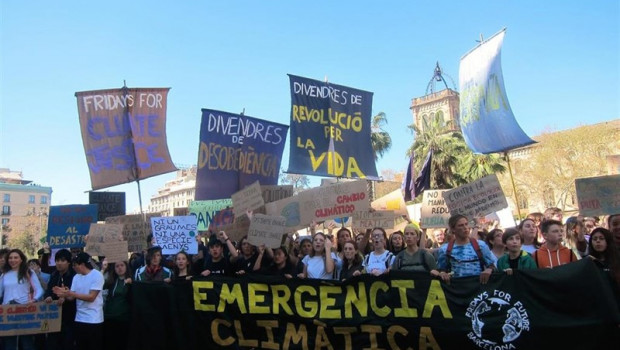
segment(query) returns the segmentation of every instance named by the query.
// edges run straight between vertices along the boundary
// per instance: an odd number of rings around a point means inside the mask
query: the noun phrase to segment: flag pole
[[[139,201],[140,213],[144,219],[144,213],[142,204],[141,185],[140,187],[138,162],[133,141],[133,136],[131,128],[129,128],[130,137],[132,141],[132,156],[134,164],[133,171],[135,180],[137,184]],[[127,122],[131,125],[131,121],[129,119],[129,104],[125,104],[125,117],[127,118]],[[123,80],[123,87],[122,89],[124,97],[126,98],[128,93],[128,89],[125,80]]]
[[[513,173],[511,168],[510,159],[507,151],[504,152],[505,159],[507,163],[510,176],[513,189],[513,191],[515,199],[515,204],[517,209],[519,220],[520,222],[522,219],[519,204],[518,196],[514,180]]]

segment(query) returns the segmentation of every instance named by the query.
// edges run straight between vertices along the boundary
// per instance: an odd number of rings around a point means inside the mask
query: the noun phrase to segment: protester
[[[203,269],[200,273],[201,276],[218,275],[222,275],[229,276],[233,274],[233,268],[232,263],[234,262],[238,255],[237,251],[227,235],[224,231],[220,231],[217,235],[210,235],[208,244],[209,250],[209,256],[205,257]],[[227,258],[224,254],[224,243],[228,246],[230,253],[230,257]]]
[[[440,271],[439,277],[444,281],[449,283],[451,277],[480,276],[480,281],[483,285],[487,283],[496,263],[496,258],[484,242],[469,237],[470,233],[469,224],[468,220],[465,216],[457,214],[450,217],[448,223],[451,231],[455,237],[447,244],[442,245],[439,249],[438,256],[438,267]]]
[[[136,281],[160,281],[169,282],[172,277],[172,272],[166,267],[162,266],[162,248],[158,246],[153,246],[147,250],[147,253],[145,259],[147,265],[143,266],[136,271],[135,278]]]
[[[561,209],[556,207],[552,207],[546,209],[543,214],[543,218],[541,223],[542,225],[542,222],[550,220],[554,220],[562,222],[563,217],[563,213]]]
[[[569,249],[563,246],[562,247],[563,230],[563,226],[561,222],[556,220],[551,219],[543,222],[541,228],[546,242],[532,255],[536,263],[539,268],[552,268],[578,260],[575,254]]]
[[[0,280],[0,295],[4,295],[2,305],[15,304],[30,304],[36,302],[42,298],[44,291],[37,277],[34,272],[28,268],[27,259],[23,252],[18,249],[11,249],[7,255],[7,261],[4,266],[4,272]],[[10,336],[4,337],[4,345],[6,349],[18,349],[18,343],[22,350],[35,350],[34,335],[21,335],[19,336]]]
[[[397,254],[391,269],[406,271],[416,271],[427,272],[434,276],[439,276],[439,271],[435,268],[437,268],[435,259],[430,252],[425,249],[421,249],[418,245],[422,232],[417,224],[408,224],[404,229],[404,235],[406,243],[406,249]]]
[[[607,218],[607,225],[609,230],[612,234],[617,251],[617,252],[620,257],[620,213],[615,214],[611,215]]]
[[[563,242],[565,246],[573,251],[578,259],[580,259],[587,255],[587,247],[586,235],[587,231],[583,222],[579,220],[576,216],[572,216],[567,219],[565,226],[565,231],[566,238]]]
[[[127,349],[129,338],[129,332],[131,313],[130,294],[130,289],[132,281],[127,262],[121,261],[108,265],[109,273],[105,281],[104,288],[108,290],[104,308],[104,322],[105,348],[110,350]]]
[[[534,219],[528,218],[520,223],[518,227],[521,234],[522,242],[522,249],[528,253],[533,254],[536,250],[540,248],[541,244],[538,240],[538,227]]]
[[[248,273],[253,273],[255,264],[258,257],[258,253],[257,248],[253,245],[249,243],[247,235],[245,236],[238,242],[238,248],[239,254],[234,264],[234,272],[238,275],[242,275]]]
[[[62,306],[61,331],[58,333],[47,333],[46,350],[54,350],[58,349],[71,350],[75,349],[75,343],[74,326],[76,311],[76,304],[75,300],[68,300],[64,298],[60,298],[52,292],[54,287],[67,288],[70,290],[75,273],[71,265],[72,256],[70,251],[66,249],[62,249],[55,253],[55,265],[56,271],[53,272],[44,295],[45,302],[49,304],[55,302],[58,306]]]
[[[53,291],[58,297],[76,301],[77,310],[75,320],[75,334],[77,347],[81,350],[85,349],[92,350],[98,350],[103,348],[103,320],[104,322],[102,289],[104,284],[103,276],[99,271],[95,270],[91,262],[90,255],[82,252],[78,254],[73,260],[73,268],[76,274],[72,282],[71,288],[57,286],[53,287]]]
[[[304,257],[309,255],[312,251],[313,248],[312,243],[312,236],[301,236],[299,239],[299,251],[297,256],[298,260],[296,267],[296,275],[303,274],[304,269],[304,265],[303,261]]]
[[[395,256],[406,248],[405,243],[404,236],[402,232],[400,231],[397,231],[393,232],[389,239],[388,246],[388,250],[390,250]]]
[[[620,258],[617,253],[616,245],[613,239],[611,231],[600,227],[593,230],[590,236],[589,245],[590,249],[589,256],[603,271],[607,272],[613,281],[615,281],[615,290],[617,291],[620,287]]]
[[[4,272],[4,268],[6,264],[7,260],[7,257],[10,250],[7,248],[4,248],[0,249],[0,277]],[[0,295],[1,297],[1,293]]]
[[[366,230],[365,233],[358,233],[355,240],[359,251],[361,255],[365,256],[366,254],[370,253],[371,249],[371,245],[369,243],[370,231],[372,230]]]
[[[335,253],[331,251],[332,243],[323,233],[317,232],[314,236],[312,242],[312,249],[309,255],[305,256],[302,260],[304,264],[304,270],[298,277],[302,278],[325,279],[334,279],[337,274],[337,265],[340,261]]]
[[[343,253],[344,244],[348,241],[352,240],[352,235],[350,230],[344,227],[343,227],[338,230],[336,234],[337,242],[337,252],[340,259],[342,259],[344,254]]]
[[[491,251],[495,256],[498,259],[504,255],[506,247],[502,239],[503,233],[502,229],[493,229],[487,234],[485,242],[491,249]]]
[[[44,290],[47,288],[47,283],[49,282],[51,275],[43,272],[42,271],[40,263],[38,259],[31,259],[27,262],[30,270],[34,271],[41,285]]]
[[[295,274],[295,267],[291,262],[285,247],[278,247],[272,250],[263,244],[258,247],[259,253],[254,270],[267,275],[271,275],[282,276],[291,279]],[[273,259],[269,260],[264,258],[265,255],[272,255]],[[261,264],[266,263],[265,266]]]
[[[598,226],[597,223],[597,219],[599,218],[591,217],[585,217],[583,220],[584,225],[586,232],[586,240],[589,241],[589,238],[592,231]]]
[[[175,264],[173,268],[173,275],[175,280],[190,280],[192,277],[192,269],[190,255],[183,251],[179,251],[175,256]]]
[[[348,241],[344,243],[343,250],[342,269],[339,278],[342,282],[355,276],[359,276],[362,272],[363,268],[362,262],[363,258],[359,251],[357,247],[357,243],[353,241]]]
[[[507,253],[500,257],[497,262],[497,270],[505,272],[509,275],[512,275],[514,270],[535,269],[537,268],[536,264],[530,255],[526,251],[522,250],[521,237],[520,231],[512,227],[505,230],[502,236],[502,241],[507,250]]]
[[[378,276],[385,273],[389,273],[389,271],[394,262],[395,258],[393,253],[386,249],[387,235],[383,228],[377,227],[372,230],[373,250],[364,257],[363,264],[365,273],[371,274]]]

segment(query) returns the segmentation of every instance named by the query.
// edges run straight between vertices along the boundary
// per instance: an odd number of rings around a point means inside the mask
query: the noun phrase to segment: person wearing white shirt
[[[28,269],[27,258],[21,250],[17,249],[12,249],[7,256],[7,264],[4,265],[2,277],[0,279],[0,295],[4,295],[3,301],[3,305],[12,304],[29,304],[39,301],[43,295],[44,291],[34,271]],[[18,343],[21,343],[21,349],[26,350],[35,349],[34,340],[34,335],[23,335],[21,336],[12,336],[4,337],[4,344],[7,349],[18,349]]]
[[[90,256],[86,253],[79,253],[73,260],[73,267],[76,273],[70,289],[61,287],[54,287],[53,292],[59,297],[63,297],[70,300],[75,299],[77,311],[75,321],[75,331],[77,347],[80,349],[89,349],[98,350],[103,348],[103,298],[101,293],[104,283],[103,275],[98,271],[94,269],[90,261]]]

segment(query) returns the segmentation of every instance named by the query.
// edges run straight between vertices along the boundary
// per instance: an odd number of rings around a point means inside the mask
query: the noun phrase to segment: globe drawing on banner
[[[511,302],[512,296],[504,291],[495,290],[492,296],[485,292],[477,296],[469,305],[467,309],[466,316],[471,319],[472,331],[468,334],[468,338],[481,348],[486,348],[489,346],[498,346],[505,345],[514,341],[521,335],[523,331],[529,331],[529,318],[524,306],[521,302]],[[501,323],[501,334],[497,326]]]

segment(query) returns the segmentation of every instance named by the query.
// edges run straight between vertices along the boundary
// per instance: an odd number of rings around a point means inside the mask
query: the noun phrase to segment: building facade
[[[4,168],[0,168],[0,200],[2,203],[2,211],[0,212],[1,224],[0,245],[5,246],[10,239],[20,234],[26,233],[32,235],[34,240],[37,242],[47,233],[47,221],[51,200],[52,188],[35,184],[28,180],[24,180],[21,172],[14,171]]]
[[[161,216],[180,216],[189,215],[189,205],[194,200],[197,168],[195,165],[191,167],[177,170],[176,174],[176,178],[165,183],[163,188],[158,189],[158,193],[152,196],[148,208],[148,213],[155,213]]]

